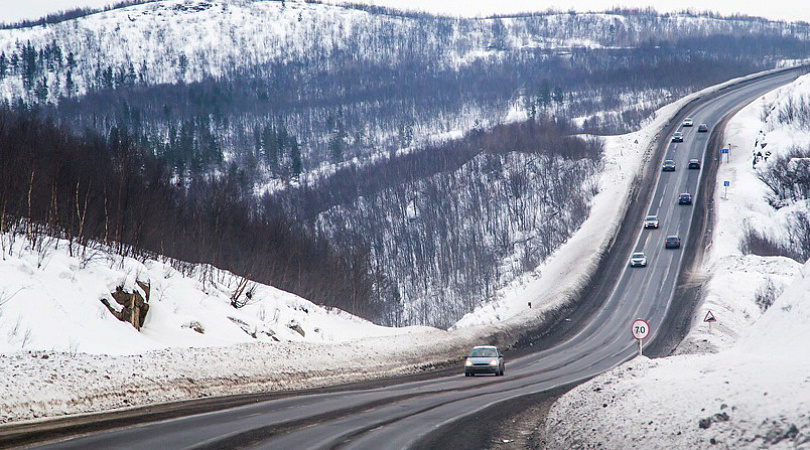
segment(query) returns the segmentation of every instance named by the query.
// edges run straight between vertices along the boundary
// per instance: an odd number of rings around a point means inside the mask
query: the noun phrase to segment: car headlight
[[[499,364],[499,361],[497,360],[491,360],[489,363],[490,366],[495,366]]]
[[[472,361],[468,359],[467,359],[465,363],[465,366],[469,367],[473,365]]]

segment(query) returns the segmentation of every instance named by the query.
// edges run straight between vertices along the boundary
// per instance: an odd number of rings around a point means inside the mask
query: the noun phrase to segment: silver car
[[[496,346],[477,346],[472,349],[465,362],[465,376],[474,376],[480,373],[491,373],[497,376],[503,376],[505,367],[504,358]]]
[[[649,215],[645,217],[644,227],[645,229],[654,228],[658,228],[659,226],[659,219],[654,215]]]
[[[647,258],[643,252],[636,252],[631,255],[630,264],[631,267],[647,267]]]

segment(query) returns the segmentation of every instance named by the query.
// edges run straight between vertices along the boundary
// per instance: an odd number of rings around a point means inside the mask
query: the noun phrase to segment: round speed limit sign
[[[641,319],[637,319],[633,322],[631,331],[635,339],[640,340],[645,339],[649,335],[650,329],[649,325],[645,320]]]

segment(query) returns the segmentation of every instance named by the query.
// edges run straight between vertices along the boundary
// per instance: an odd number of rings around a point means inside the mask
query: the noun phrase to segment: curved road
[[[668,143],[669,135],[662,135],[665,157],[676,161],[677,171],[659,173],[654,191],[641,194],[649,213],[659,215],[660,229],[643,230],[642,225],[626,227],[636,233],[635,249],[647,253],[649,264],[646,268],[625,268],[603,307],[572,337],[561,344],[545,350],[508,361],[504,377],[480,376],[466,379],[460,364],[458,375],[376,388],[296,396],[226,410],[169,420],[77,438],[44,446],[51,449],[123,448],[130,449],[224,448],[289,449],[386,449],[419,447],[422,439],[445,426],[500,402],[580,382],[612,368],[637,354],[637,345],[629,330],[634,318],[645,318],[653,330],[648,341],[654,340],[670,309],[684,254],[693,240],[687,240],[693,220],[693,211],[704,202],[699,186],[702,170],[686,169],[689,158],[715,158],[714,151],[706,152],[713,125],[720,123],[723,117],[760,95],[794,79],[798,74],[791,72],[762,78],[725,89],[708,100],[696,102],[681,113],[695,119],[693,128],[667,127],[684,132],[684,143]],[[681,249],[664,249],[664,236],[678,234],[682,241]],[[679,192],[689,192],[694,196],[695,206],[677,205]],[[709,123],[709,133],[697,133],[699,123]]]

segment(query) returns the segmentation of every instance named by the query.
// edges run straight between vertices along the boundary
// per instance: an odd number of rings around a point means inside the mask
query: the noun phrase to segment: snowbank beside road
[[[257,284],[247,305],[237,310],[229,301],[241,278],[206,265],[187,265],[179,272],[168,262],[117,257],[101,250],[73,246],[74,256],[69,255],[68,241],[47,239],[33,249],[25,238],[3,233],[0,274],[0,422],[95,411],[217,395],[308,388],[422,371],[465,351],[469,340],[481,339],[474,330],[453,334],[427,327],[391,328],[378,326],[337,309],[323,307],[275,288]],[[137,290],[136,281],[150,284],[149,309],[141,332],[114,317],[101,300],[114,304],[111,294],[119,286],[130,292]]]
[[[800,343],[807,342],[810,319],[810,262],[802,270],[804,277],[799,276],[774,305],[731,349],[717,354],[681,356],[654,360],[638,358],[576,388],[561,398],[552,409],[546,423],[546,432],[552,448],[708,448],[717,443],[722,448],[759,448],[781,444],[778,448],[798,448],[810,444],[810,376],[810,359]]]
[[[693,328],[678,350],[682,353],[699,353],[655,360],[640,357],[584,384],[562,397],[550,413],[545,430],[552,447],[655,448],[708,448],[718,443],[722,448],[801,447],[810,445],[810,376],[810,355],[801,347],[810,337],[810,261],[803,266],[788,258],[745,255],[739,247],[748,226],[780,241],[780,227],[784,225],[785,211],[774,210],[768,203],[768,189],[756,176],[750,149],[766,140],[773,155],[787,151],[792,145],[810,143],[810,131],[784,127],[770,121],[764,124],[762,113],[789,96],[810,91],[810,78],[806,76],[748,105],[729,124],[726,131],[731,147],[731,160],[721,164],[717,179],[715,232],[702,269],[712,278],[706,285],[704,302],[693,319]],[[702,320],[709,309],[719,320],[711,331]],[[756,299],[772,300],[784,289],[782,294],[764,314]],[[727,179],[731,182],[726,196],[721,184]],[[723,349],[718,354],[704,354]]]

